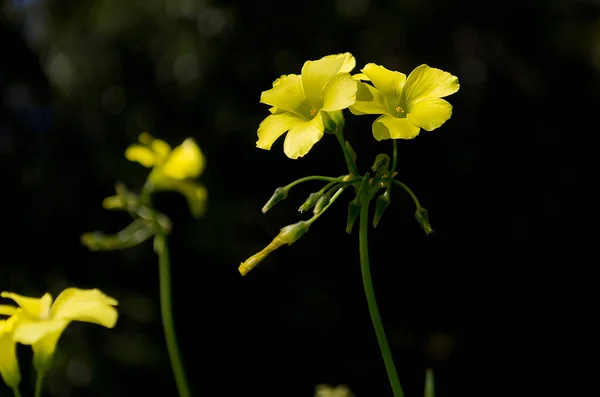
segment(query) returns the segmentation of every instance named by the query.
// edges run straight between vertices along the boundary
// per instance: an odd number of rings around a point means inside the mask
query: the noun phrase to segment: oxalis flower
[[[340,110],[347,108],[354,103],[357,90],[357,82],[348,73],[356,66],[355,58],[349,53],[325,56],[319,60],[305,62],[300,75],[292,74],[282,76],[273,83],[273,88],[262,93],[260,102],[273,106],[270,110],[272,114],[263,120],[259,127],[257,146],[262,149],[269,150],[274,142],[282,135],[288,132],[284,142],[284,152],[289,158],[296,159],[307,154],[314,144],[322,138],[326,125],[330,123],[339,124],[344,122]]]
[[[407,78],[404,74],[386,69],[387,68],[369,62],[354,78],[358,80],[370,81],[373,85],[361,82],[359,86],[356,101],[350,110],[355,115],[372,114],[379,114],[372,127],[373,135],[378,141],[386,139],[411,139],[417,136],[422,128],[428,131],[436,129],[451,117],[452,107],[449,103],[441,98],[457,92],[459,88],[458,78],[447,72],[425,65],[421,65],[414,69]]]
[[[0,320],[0,376],[8,386],[14,389],[19,385],[21,378],[19,367],[16,354],[16,343],[13,336],[13,332],[16,319],[15,317],[11,317],[7,320]],[[8,315],[14,313],[14,308],[0,305],[0,314]]]
[[[71,321],[78,321],[94,323],[110,328],[115,326],[118,315],[115,308],[117,301],[105,295],[97,289],[85,290],[74,288],[68,288],[61,293],[52,304],[52,295],[47,293],[40,298],[25,297],[11,292],[2,292],[0,296],[15,301],[19,307],[1,306],[0,314],[12,314],[10,321],[15,321],[12,325],[12,339],[19,343],[32,346],[34,353],[34,363],[36,368],[42,371],[46,370],[55,351],[59,339],[64,330]]]
[[[162,140],[153,138],[149,133],[141,133],[138,138],[139,144],[134,144],[126,149],[125,156],[128,160],[137,162],[146,167],[152,169],[149,179],[154,190],[176,190],[186,197],[192,215],[199,217],[204,211],[207,194],[206,188],[192,180],[200,176],[205,168],[205,158],[200,149],[192,138],[188,138],[180,145],[173,149],[169,144]]]

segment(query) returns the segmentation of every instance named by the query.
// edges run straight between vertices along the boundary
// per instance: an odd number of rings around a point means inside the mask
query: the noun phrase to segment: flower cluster
[[[289,158],[296,159],[305,155],[323,136],[326,131],[332,132],[344,123],[341,110],[348,108],[355,115],[375,114],[379,116],[372,125],[373,136],[379,141],[387,139],[411,139],[417,136],[422,128],[428,131],[438,128],[452,116],[452,106],[442,98],[458,91],[459,85],[457,77],[451,74],[424,64],[417,67],[407,76],[370,62],[358,74],[350,75],[356,64],[355,57],[348,53],[327,56],[315,61],[306,61],[300,74],[283,75],[275,81],[272,88],[262,93],[260,101],[271,106],[270,115],[259,125],[257,147],[268,150],[278,138],[287,132],[283,148]]]

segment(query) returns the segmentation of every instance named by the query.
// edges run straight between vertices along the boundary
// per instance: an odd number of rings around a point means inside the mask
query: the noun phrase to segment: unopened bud
[[[276,204],[280,201],[285,200],[283,199],[287,198],[288,193],[288,189],[284,187],[278,187],[275,191],[272,196],[262,209],[263,214],[265,213],[269,210]]]
[[[272,252],[283,245],[286,244],[290,245],[299,239],[304,234],[308,231],[310,223],[301,220],[300,222],[287,226],[281,229],[279,234],[275,237],[271,243],[262,250],[241,263],[238,269],[241,275],[244,276],[265,258]]]
[[[372,167],[372,170],[376,172],[377,174],[384,173],[388,172],[390,161],[390,159],[388,155],[384,154],[379,154],[376,158]]]
[[[299,211],[299,212],[303,212],[308,210],[315,206],[319,200],[323,195],[321,192],[314,192],[316,193],[311,193],[304,203],[300,206]]]
[[[350,234],[352,232],[353,226],[360,213],[361,209],[361,205],[359,203],[358,205],[358,200],[354,200],[349,203],[348,210],[348,216],[347,220],[346,233]]]
[[[314,215],[317,215],[321,213],[325,207],[329,204],[331,198],[327,195],[322,195],[324,196],[320,197],[313,210]]]
[[[373,221],[373,227],[377,227],[378,224],[385,210],[389,205],[391,200],[390,199],[390,194],[388,188],[383,194],[378,197],[376,201],[376,206]]]
[[[428,213],[426,209],[422,207],[418,207],[415,216],[417,220],[424,230],[426,234],[427,235],[432,234],[433,230],[430,225],[428,217]]]

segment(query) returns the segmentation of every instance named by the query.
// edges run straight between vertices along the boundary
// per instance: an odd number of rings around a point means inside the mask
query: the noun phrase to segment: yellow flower
[[[117,301],[105,295],[97,289],[84,290],[75,288],[68,288],[63,291],[52,304],[52,296],[47,293],[39,299],[27,297],[8,292],[2,292],[0,296],[15,301],[20,308],[12,308],[14,314],[12,318],[16,318],[13,330],[13,339],[17,342],[32,346],[34,353],[34,364],[38,370],[46,370],[55,351],[59,339],[66,326],[72,321],[78,321],[94,323],[110,328],[115,326],[118,315],[115,308]]]
[[[6,384],[10,387],[14,389],[19,385],[21,378],[16,352],[16,343],[13,337],[14,326],[17,319],[13,316],[6,320],[0,320],[0,375]],[[2,311],[0,307],[0,314],[9,314],[9,311]]]
[[[357,90],[357,82],[348,74],[355,66],[355,58],[349,53],[325,56],[319,60],[305,62],[300,75],[292,74],[282,76],[273,83],[273,88],[261,94],[261,102],[273,106],[270,110],[272,114],[264,119],[258,130],[257,148],[269,150],[274,142],[285,132],[289,131],[284,142],[284,152],[289,158],[296,159],[307,154],[314,144],[320,140],[324,133],[325,125],[329,119],[341,119],[341,110],[347,108],[354,103]]]
[[[163,140],[153,138],[149,133],[141,133],[138,138],[139,144],[134,144],[127,148],[125,156],[128,160],[136,162],[148,168],[153,168],[149,178],[155,190],[176,190],[186,197],[190,210],[195,217],[199,217],[204,211],[207,193],[204,187],[191,180],[201,175],[205,167],[205,158],[200,149],[192,138],[188,138],[180,145],[173,149]]]
[[[354,395],[349,388],[345,385],[339,385],[334,388],[328,385],[322,384],[316,385],[316,392],[314,397],[353,397]]]
[[[407,78],[404,74],[386,69],[386,68],[369,62],[354,79],[370,81],[373,85],[360,82],[355,103],[349,110],[355,115],[372,114],[381,114],[372,125],[373,136],[379,141],[386,139],[411,139],[417,136],[421,128],[430,131],[439,127],[452,116],[452,107],[449,103],[441,98],[452,94],[458,91],[459,85],[457,77],[451,74],[424,64],[414,69]]]

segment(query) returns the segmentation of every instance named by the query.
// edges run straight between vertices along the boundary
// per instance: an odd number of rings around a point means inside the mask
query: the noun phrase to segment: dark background
[[[114,331],[87,324],[72,324],[62,338],[55,368],[46,385],[46,395],[71,396],[145,395],[160,390],[162,395],[175,395],[159,318],[157,262],[150,243],[118,252],[90,252],[78,242],[81,233],[96,230],[113,233],[128,225],[127,214],[104,211],[101,199],[113,194],[116,180],[138,190],[148,170],[125,160],[122,152],[145,130],[175,146],[189,136],[196,138],[208,161],[201,180],[209,190],[208,213],[199,221],[191,219],[183,198],[172,192],[157,196],[157,206],[175,222],[171,239],[176,327],[194,395],[311,396],[317,383],[348,384],[358,396],[391,396],[369,316],[360,278],[357,232],[345,234],[347,193],[296,243],[275,252],[243,279],[237,271],[238,264],[268,244],[282,226],[310,217],[295,210],[321,184],[311,181],[292,190],[289,198],[264,215],[259,211],[276,188],[308,174],[341,175],[346,167],[334,137],[326,136],[303,159],[291,160],[283,155],[281,138],[269,152],[255,148],[257,126],[269,112],[258,98],[280,74],[298,73],[304,61],[349,50],[357,59],[357,70],[370,61],[407,73],[423,62],[458,75],[462,88],[449,98],[455,114],[442,128],[399,143],[399,176],[427,207],[435,234],[427,238],[415,220],[413,202],[399,189],[378,228],[370,231],[372,272],[382,315],[406,396],[422,395],[425,368],[436,370],[438,397],[473,394],[474,368],[493,367],[513,344],[532,334],[523,324],[546,313],[537,289],[549,272],[547,264],[574,240],[564,220],[566,194],[576,183],[574,128],[596,112],[600,53],[600,7],[596,1],[571,0],[482,2],[433,0],[356,0],[281,2],[174,0],[14,0],[3,3],[0,16],[0,154],[3,230],[0,263],[0,289],[37,297],[49,290],[55,297],[64,287],[99,288],[119,300],[120,319]],[[353,117],[347,112],[346,137],[358,152],[358,166],[365,172],[378,152],[391,153],[391,142],[375,142],[370,130],[374,116]],[[27,349],[20,349],[25,393],[31,395],[33,381]],[[519,365],[530,350],[513,348],[516,357],[506,365]]]

